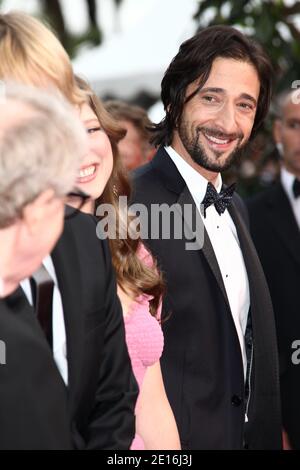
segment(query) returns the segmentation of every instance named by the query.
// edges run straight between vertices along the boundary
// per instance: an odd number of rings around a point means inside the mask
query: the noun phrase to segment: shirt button
[[[236,407],[240,406],[242,402],[242,398],[237,395],[233,395],[231,399],[231,404]]]

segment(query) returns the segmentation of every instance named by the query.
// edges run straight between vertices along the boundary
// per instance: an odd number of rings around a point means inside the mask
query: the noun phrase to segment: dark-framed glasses
[[[65,219],[69,219],[77,215],[81,210],[86,203],[87,202],[91,199],[91,196],[86,193],[82,191],[79,188],[75,188],[65,196]]]

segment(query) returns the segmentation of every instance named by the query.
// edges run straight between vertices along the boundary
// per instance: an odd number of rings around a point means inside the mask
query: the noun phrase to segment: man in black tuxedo
[[[2,354],[0,360],[0,449],[127,449],[134,435],[134,408],[137,392],[124,339],[123,317],[118,299],[107,245],[97,240],[95,221],[87,216],[68,212],[68,221],[51,257],[47,257],[63,230],[64,202],[75,181],[87,143],[81,123],[75,119],[73,109],[67,110],[55,96],[47,97],[39,92],[3,86],[5,95],[0,101],[0,144],[1,148],[0,169],[0,335]],[[50,347],[33,310],[26,299],[32,300],[26,288],[26,280],[41,264],[43,259],[55,284],[53,302],[53,352]],[[73,192],[73,199],[84,197]]]
[[[203,30],[183,44],[164,75],[161,95],[166,114],[162,122],[154,126],[154,143],[161,146],[151,162],[135,172],[133,202],[143,204],[153,214],[146,220],[141,219],[145,241],[158,261],[166,280],[166,296],[163,304],[165,347],[161,362],[168,397],[176,418],[183,448],[198,449],[277,449],[281,447],[281,427],[276,339],[272,307],[264,275],[247,229],[247,219],[243,205],[236,194],[231,200],[233,188],[223,188],[220,172],[228,168],[257,130],[269,107],[271,69],[269,61],[259,46],[234,29],[226,26],[215,26]],[[174,217],[177,225],[171,228],[170,237],[165,227],[160,230],[154,217],[154,204],[172,208],[173,215],[192,209],[196,224],[195,228],[192,217]],[[179,222],[183,223],[184,235],[179,237]],[[166,212],[162,218],[166,224]],[[148,238],[145,228],[148,224]]]
[[[300,369],[297,350],[300,345],[300,298],[299,294],[300,278],[300,116],[299,91],[288,90],[278,97],[276,108],[277,113],[273,129],[274,138],[281,156],[281,167],[280,180],[269,189],[249,201],[250,229],[268,282],[274,309],[277,329],[281,374],[281,394],[283,427],[287,434],[292,448],[300,449]]]

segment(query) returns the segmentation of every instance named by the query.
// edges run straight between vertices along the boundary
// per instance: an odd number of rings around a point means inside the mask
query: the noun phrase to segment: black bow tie
[[[220,193],[218,193],[214,186],[208,181],[206,193],[202,202],[203,207],[203,211],[204,219],[206,216],[206,210],[210,205],[214,204],[215,208],[219,215],[223,213],[230,204],[235,188],[235,183],[227,187],[222,189]]]
[[[300,180],[296,178],[295,177],[292,188],[293,190],[294,197],[297,198],[300,196]]]

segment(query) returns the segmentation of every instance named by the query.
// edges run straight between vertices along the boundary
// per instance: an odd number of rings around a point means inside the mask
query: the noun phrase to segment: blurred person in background
[[[146,163],[151,160],[155,152],[155,148],[149,142],[151,134],[150,135],[149,129],[152,124],[145,110],[138,106],[127,103],[123,101],[113,100],[109,100],[104,103],[105,107],[109,112],[126,131],[126,135],[119,141],[118,146],[119,152],[123,163],[126,169],[130,171]]]
[[[0,449],[71,449],[71,433],[67,411],[67,391],[55,363],[38,319],[20,287],[20,282],[35,272],[45,258],[52,250],[62,232],[64,223],[64,206],[69,192],[73,190],[79,168],[86,150],[87,143],[83,128],[70,107],[57,97],[26,87],[7,85],[2,81],[0,101],[0,339],[5,342],[7,350],[7,363],[0,366],[0,420],[1,424]]]
[[[135,428],[134,410],[138,389],[132,371],[125,340],[124,324],[121,307],[117,294],[114,274],[107,241],[97,239],[95,219],[77,210],[76,217],[66,219],[63,233],[51,254],[43,260],[43,267],[54,283],[52,308],[53,312],[53,356],[67,392],[68,408],[68,416],[72,437],[72,446],[77,449],[129,449],[134,436]],[[11,12],[0,16],[0,79],[10,79],[42,88],[61,92],[73,105],[78,106],[85,100],[82,92],[76,84],[69,57],[53,33],[39,21],[27,14]],[[29,302],[34,301],[29,280],[25,279],[21,284]],[[87,200],[82,194],[80,208]],[[73,205],[77,199],[76,191],[71,200]],[[41,164],[40,171],[44,170]]]
[[[292,356],[295,351],[294,340],[300,340],[300,298],[299,294],[300,278],[300,113],[299,90],[287,90],[278,96],[275,108],[276,112],[273,128],[273,136],[280,155],[281,168],[279,181],[270,188],[252,199],[248,203],[251,233],[266,275],[273,303],[276,321],[281,373],[281,393],[283,424],[287,448],[289,439],[292,448],[300,450],[300,369],[298,363],[293,363]]]

